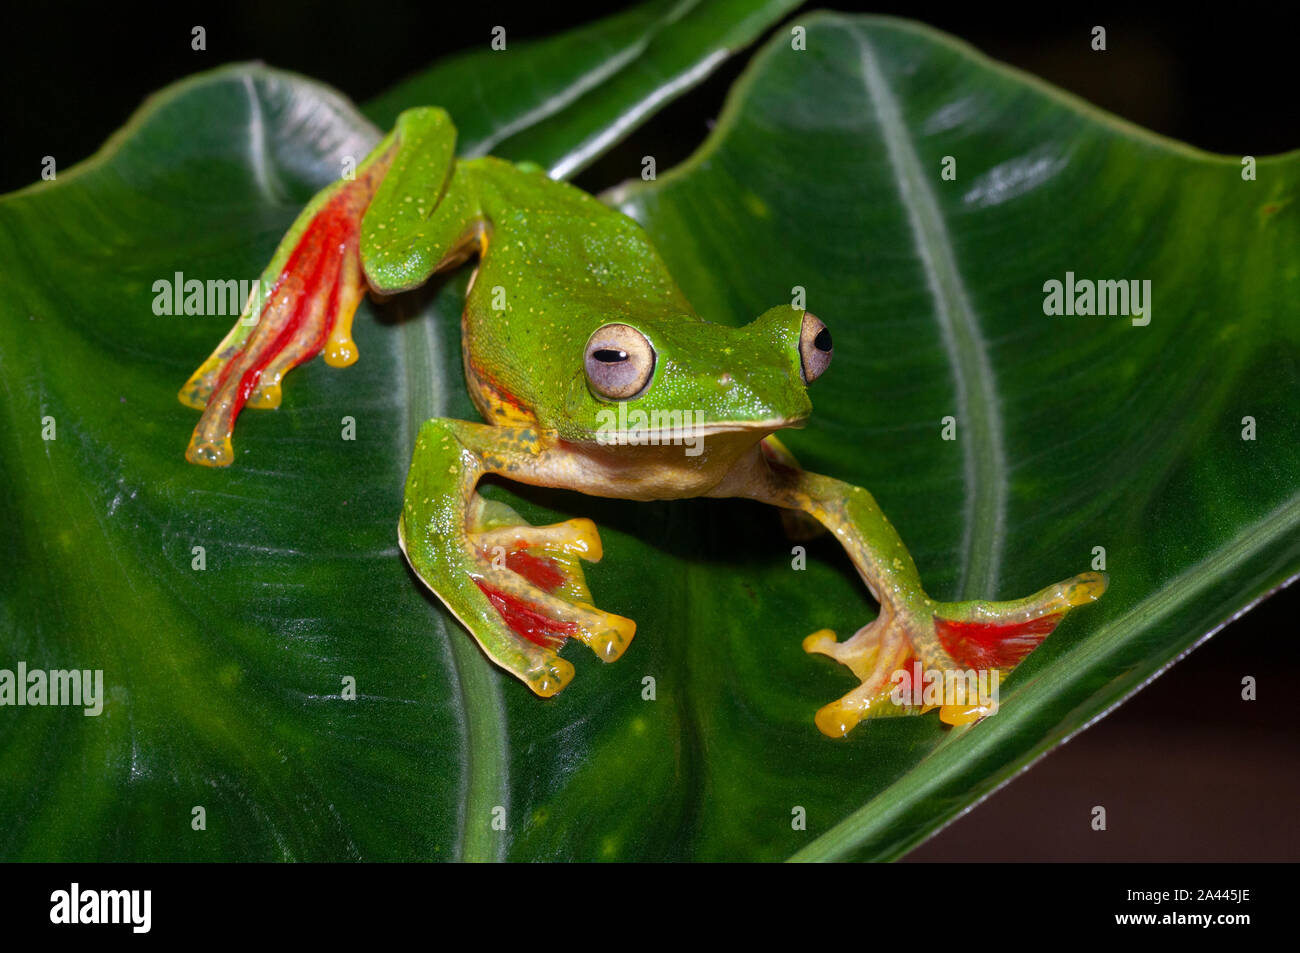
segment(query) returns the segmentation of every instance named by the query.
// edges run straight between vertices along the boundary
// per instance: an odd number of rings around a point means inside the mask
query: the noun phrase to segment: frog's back
[[[494,157],[460,162],[456,175],[465,177],[465,187],[474,192],[488,222],[478,274],[464,312],[467,371],[486,373],[517,403],[542,413],[559,392],[557,385],[582,374],[582,350],[589,335],[603,325],[618,321],[699,320],[639,224],[578,189]]]
[[[640,225],[576,187],[549,179],[542,171],[524,171],[514,164],[493,157],[464,162],[491,226],[487,269],[508,279],[503,286],[564,295],[571,300],[587,297],[603,306],[631,305],[641,310],[648,307],[690,308]]]

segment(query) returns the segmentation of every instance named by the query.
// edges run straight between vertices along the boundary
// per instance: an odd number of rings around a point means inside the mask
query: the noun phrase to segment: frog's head
[[[706,436],[725,433],[751,434],[754,440],[779,429],[801,425],[811,412],[807,386],[828,368],[832,354],[831,333],[814,314],[785,305],[768,310],[750,324],[737,328],[709,323],[693,315],[649,316],[604,324],[591,333],[584,346],[582,376],[574,382],[568,403],[569,421],[590,435],[639,426],[651,433],[684,425]]]

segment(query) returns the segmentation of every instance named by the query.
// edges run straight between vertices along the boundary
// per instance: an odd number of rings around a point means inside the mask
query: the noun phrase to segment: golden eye
[[[629,399],[639,395],[649,385],[655,365],[655,353],[647,338],[639,331],[626,324],[611,324],[598,329],[588,340],[585,351],[584,368],[591,389],[601,397],[614,400]]]
[[[833,350],[831,333],[824,323],[810,312],[805,312],[801,329],[799,346],[803,379],[805,383],[810,383],[826,371],[831,361]]]

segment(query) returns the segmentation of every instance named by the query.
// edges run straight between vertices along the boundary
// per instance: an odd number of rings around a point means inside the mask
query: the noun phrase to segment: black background
[[[1296,586],[1231,625],[1128,703],[917,850],[910,859],[1299,860],[1300,744],[1294,688],[1300,587]],[[485,46],[493,26],[504,24],[512,41],[563,31],[627,4],[386,3],[243,3],[178,5],[160,13],[113,5],[92,9],[30,5],[7,10],[0,56],[0,193],[37,180],[43,155],[54,155],[63,170],[93,153],[149,93],[185,75],[232,61],[258,59],[324,80],[361,103],[448,53]],[[1215,152],[1259,156],[1300,148],[1300,112],[1295,101],[1295,35],[1281,4],[1149,13],[1131,7],[1090,4],[1085,12],[1002,13],[974,3],[951,9],[924,4],[885,4],[871,9],[921,20],[1149,129]],[[593,192],[635,173],[651,142],[663,168],[685,157],[701,140],[748,55],[741,53],[698,90],[669,107],[576,181]],[[1109,831],[1092,832],[1089,811],[1097,803],[1108,807]],[[1259,701],[1238,701],[1242,675],[1258,678]],[[1093,25],[1107,27],[1108,50],[1098,55],[1088,47]],[[207,51],[190,50],[191,27],[206,27]],[[833,9],[858,10],[858,3],[841,2]]]

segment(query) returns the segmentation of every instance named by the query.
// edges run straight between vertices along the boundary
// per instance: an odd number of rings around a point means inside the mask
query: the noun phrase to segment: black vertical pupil
[[[603,363],[612,363],[621,362],[627,360],[629,356],[627,352],[620,349],[601,348],[594,351],[592,356],[597,360]]]
[[[832,337],[828,328],[823,327],[818,333],[814,339],[814,345],[819,351],[828,352],[832,350]]]

